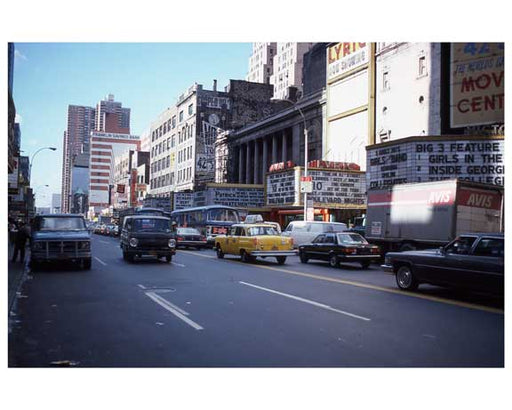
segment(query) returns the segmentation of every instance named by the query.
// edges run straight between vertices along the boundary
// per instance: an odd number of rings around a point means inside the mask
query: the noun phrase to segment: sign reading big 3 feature
[[[411,137],[392,143],[381,144],[367,147],[367,185],[369,189],[390,186],[405,183],[433,181],[456,178],[477,182],[498,185],[504,185],[504,139],[500,137],[491,138],[457,137]]]
[[[329,80],[369,62],[369,43],[361,42],[341,42],[343,43],[338,43],[328,48],[327,63],[327,79]]]
[[[452,128],[489,124],[504,123],[504,43],[451,43],[451,99],[450,108]]]
[[[308,199],[313,201],[315,207],[338,208],[349,208],[355,206],[360,206],[366,204],[366,181],[364,172],[356,171],[347,171],[328,169],[309,169],[308,174],[312,179],[313,191],[308,195]],[[298,206],[303,205],[303,196],[300,192],[300,178],[303,171],[299,166],[294,168],[280,172],[271,173],[267,174],[266,201],[267,206],[285,205]]]

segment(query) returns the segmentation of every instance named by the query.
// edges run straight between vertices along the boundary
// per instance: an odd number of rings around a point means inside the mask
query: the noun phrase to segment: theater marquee
[[[503,186],[505,173],[504,148],[504,137],[466,137],[462,139],[458,137],[412,137],[389,143],[367,146],[367,188],[378,188],[406,183],[435,181],[456,178],[478,182]]]

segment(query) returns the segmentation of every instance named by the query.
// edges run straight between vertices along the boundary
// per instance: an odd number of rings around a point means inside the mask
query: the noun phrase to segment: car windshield
[[[274,227],[268,226],[259,226],[257,227],[250,227],[248,230],[248,236],[267,235],[278,235],[278,233]]]
[[[200,233],[197,229],[193,228],[178,228],[177,232],[179,233],[177,234],[192,234],[199,235]]]
[[[169,232],[171,231],[170,220],[163,219],[143,218],[138,219],[133,219],[133,230],[138,231],[150,231]]]
[[[35,229],[43,231],[58,230],[82,230],[86,229],[83,219],[76,217],[44,217],[39,219],[38,225]]]
[[[368,243],[361,235],[354,233],[341,233],[343,234],[338,233],[337,236],[339,244],[350,245],[366,244]]]

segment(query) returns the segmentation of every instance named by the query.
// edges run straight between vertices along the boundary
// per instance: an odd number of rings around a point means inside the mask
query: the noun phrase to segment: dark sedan
[[[395,274],[397,286],[404,290],[416,290],[421,283],[427,283],[440,286],[458,288],[494,294],[503,296],[504,282],[504,234],[463,234],[445,246],[438,249],[420,251],[390,252],[385,255],[385,263],[381,266],[385,271]]]
[[[177,247],[186,247],[184,248],[193,247],[199,249],[203,248],[207,246],[207,242],[206,237],[201,234],[197,229],[193,228],[183,227],[179,227],[176,232],[177,236]]]
[[[327,233],[318,235],[311,243],[303,244],[299,246],[299,255],[301,263],[307,263],[309,259],[315,259],[328,261],[331,267],[338,267],[341,262],[359,262],[363,268],[367,268],[373,262],[377,262],[380,257],[380,251],[379,247],[368,243],[361,235],[351,232],[343,232],[341,233]]]

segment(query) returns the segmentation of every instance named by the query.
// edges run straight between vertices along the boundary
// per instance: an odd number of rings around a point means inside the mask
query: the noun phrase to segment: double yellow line
[[[462,307],[466,308],[479,310],[497,314],[504,314],[504,310],[476,304],[448,299],[414,292],[409,292],[396,289],[392,289],[379,286],[329,277],[280,268],[269,266],[263,266],[255,264],[251,266],[283,273],[336,283],[363,288],[384,292],[421,299]],[[187,254],[191,254],[202,257],[215,259],[217,257],[196,252],[187,252]],[[242,263],[237,260],[226,260],[230,262]]]

